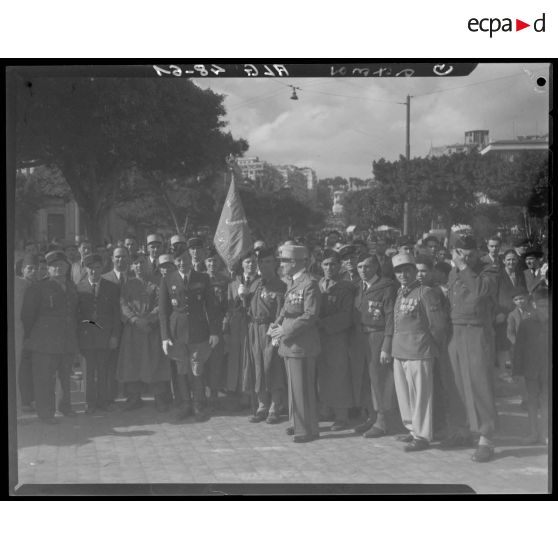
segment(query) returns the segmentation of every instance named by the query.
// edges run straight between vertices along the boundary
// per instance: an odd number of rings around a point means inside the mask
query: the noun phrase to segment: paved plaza
[[[168,415],[157,413],[152,402],[134,412],[115,411],[91,416],[80,412],[76,418],[60,418],[60,425],[44,425],[29,414],[18,417],[18,484],[95,483],[405,483],[467,484],[477,493],[544,493],[548,491],[548,448],[542,445],[525,446],[521,438],[527,434],[527,418],[516,395],[498,399],[500,421],[495,460],[484,465],[470,461],[471,449],[443,450],[434,445],[433,449],[419,453],[407,454],[403,452],[403,444],[391,436],[375,440],[365,439],[351,431],[333,433],[327,430],[330,423],[321,423],[321,440],[308,444],[294,444],[285,433],[286,422],[278,425],[251,424],[245,413],[217,413],[206,422],[198,423],[191,419],[179,424],[172,423]]]

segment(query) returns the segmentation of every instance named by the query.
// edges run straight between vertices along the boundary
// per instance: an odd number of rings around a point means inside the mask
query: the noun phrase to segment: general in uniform
[[[290,278],[285,295],[285,301],[278,319],[270,328],[270,333],[275,343],[279,343],[279,355],[285,359],[288,381],[289,403],[289,414],[292,425],[288,430],[289,434],[294,435],[293,441],[300,443],[309,442],[319,438],[319,430],[316,387],[316,358],[320,352],[320,341],[317,325],[320,309],[320,292],[318,284],[306,271],[308,252],[304,246],[290,245],[282,245],[280,252],[280,259],[284,274]]]
[[[168,274],[161,280],[160,303],[159,309],[162,345],[164,353],[177,362],[177,384],[181,404],[173,415],[176,420],[186,418],[191,412],[191,401],[193,395],[193,411],[197,420],[204,420],[207,416],[204,408],[205,402],[205,390],[202,376],[205,364],[213,347],[218,343],[219,328],[216,305],[212,288],[207,274],[193,270],[190,255],[186,251],[175,258],[176,271]]]
[[[154,394],[156,407],[159,412],[165,412],[168,408],[165,399],[170,378],[170,368],[168,360],[162,352],[159,325],[159,288],[149,273],[149,264],[146,256],[138,252],[132,260],[132,268],[136,276],[130,279],[122,286],[120,303],[124,324],[117,368],[117,379],[124,383],[128,399],[125,410],[133,410],[144,405],[140,394],[149,387]]]
[[[279,422],[279,411],[285,390],[285,371],[283,359],[279,357],[277,347],[273,345],[272,340],[268,333],[270,325],[276,321],[283,306],[284,296],[286,285],[275,273],[276,261],[273,248],[263,248],[258,251],[257,259],[260,276],[256,281],[256,288],[250,301],[249,316],[249,340],[254,362],[255,380],[254,388],[258,403],[256,413],[250,418],[251,422],[260,422],[265,420],[269,424],[275,424]]]
[[[433,373],[435,358],[439,356],[444,339],[446,324],[439,299],[429,287],[421,284],[416,278],[417,272],[414,257],[410,255],[397,255],[392,258],[394,273],[401,286],[397,294],[394,310],[394,330],[392,344],[392,355],[394,359],[394,381],[400,410],[403,423],[411,434],[400,439],[407,442],[404,450],[409,452],[427,449],[433,437]]]
[[[343,430],[348,427],[348,410],[353,407],[353,399],[351,373],[349,363],[349,335],[352,324],[352,311],[354,295],[354,284],[339,279],[340,261],[336,253],[330,250],[326,250],[322,264],[324,275],[319,282],[319,288],[321,293],[320,316],[318,323],[322,351],[317,360],[317,373],[319,400],[321,404],[333,409],[335,421],[331,427],[333,431]]]
[[[373,438],[384,436],[387,432],[387,412],[391,410],[394,393],[393,371],[389,365],[391,358],[393,327],[393,310],[397,288],[395,282],[388,278],[381,276],[381,268],[376,256],[364,255],[357,268],[362,280],[355,297],[353,309],[353,330],[350,346],[351,369],[354,401],[368,412],[368,420],[354,428],[356,432],[363,433],[364,437]],[[375,419],[372,410],[376,413]]]
[[[24,330],[24,341],[32,353],[32,364],[36,410],[40,420],[49,423],[55,423],[56,400],[55,387],[57,373],[62,395],[59,403],[59,411],[66,416],[76,415],[71,407],[70,382],[73,360],[78,350],[77,335],[77,295],[75,286],[68,276],[69,263],[64,253],[60,251],[54,251],[45,255],[49,276],[45,279],[31,285],[25,292],[22,310],[22,319]]]
[[[469,236],[458,240],[453,255],[453,260],[456,267],[450,272],[448,287],[453,332],[448,348],[451,365],[461,406],[449,410],[455,414],[452,423],[458,425],[456,431],[443,443],[447,447],[472,444],[471,432],[478,432],[481,436],[477,450],[472,457],[473,461],[483,462],[491,460],[494,452],[492,438],[497,417],[493,394],[491,371],[494,360],[492,320],[492,302],[495,298],[497,280],[493,266],[484,267],[478,260],[475,240]]]
[[[92,413],[97,409],[104,410],[108,409],[110,401],[108,371],[107,365],[110,352],[118,347],[122,326],[120,310],[120,288],[115,284],[101,277],[103,261],[99,254],[90,254],[84,258],[84,265],[87,270],[88,276],[77,285],[78,301],[78,341],[80,352],[85,359],[86,371],[86,394],[87,412]]]

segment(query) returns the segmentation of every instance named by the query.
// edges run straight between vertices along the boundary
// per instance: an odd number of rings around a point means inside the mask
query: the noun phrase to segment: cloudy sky
[[[248,153],[273,164],[291,164],[315,168],[319,178],[342,176],[371,177],[371,161],[383,158],[393,160],[405,151],[405,106],[397,103],[403,103],[408,93],[411,97],[411,157],[427,155],[431,145],[438,146],[462,141],[465,130],[489,129],[491,139],[510,139],[516,136],[548,132],[548,86],[541,90],[536,83],[538,76],[548,77],[548,64],[510,63],[506,64],[480,64],[469,77],[441,78],[210,78],[196,81],[203,88],[210,88],[226,96],[227,121],[234,136],[246,138],[251,146]],[[290,100],[292,91],[287,85],[299,86],[298,101]]]

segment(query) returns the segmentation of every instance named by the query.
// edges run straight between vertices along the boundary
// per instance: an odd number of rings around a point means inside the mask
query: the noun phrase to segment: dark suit
[[[540,268],[533,273],[530,269],[525,269],[523,272],[524,279],[525,281],[525,285],[529,293],[529,294],[533,294],[534,291],[538,289],[548,289],[547,285],[545,281],[545,277],[540,273]]]
[[[104,407],[109,401],[109,389],[107,363],[110,350],[109,343],[111,339],[119,340],[122,327],[120,312],[120,286],[101,277],[95,292],[88,278],[81,281],[77,286],[78,300],[78,341],[81,354],[84,356],[86,365],[86,403],[92,407]]]
[[[21,315],[24,329],[24,338],[32,354],[32,363],[35,399],[37,412],[40,418],[46,419],[54,417],[56,404],[55,397],[55,385],[57,373],[60,383],[62,395],[58,409],[63,413],[71,412],[70,381],[73,359],[78,349],[77,336],[77,295],[75,285],[70,281],[66,281],[64,288],[54,279],[47,278],[30,286],[25,293]]]
[[[295,436],[315,436],[319,435],[316,383],[316,358],[320,352],[321,348],[317,322],[319,318],[321,295],[317,281],[304,270],[295,280],[289,282],[286,292],[283,307],[276,323],[283,326],[283,334],[280,341],[279,355],[284,357],[287,371],[289,396],[289,413]]]
[[[494,260],[491,258],[489,254],[487,254],[480,258],[480,261],[484,264],[490,265],[494,265],[499,269],[503,268],[503,263],[502,259],[500,255]]]
[[[109,349],[106,362],[108,389],[108,398],[109,402],[113,402],[118,397],[118,384],[116,376],[119,350],[118,347],[115,349]],[[130,278],[135,276],[132,271],[128,270],[120,274],[120,280],[117,276],[113,268],[111,271],[102,275],[102,278],[118,286],[119,297],[123,287]],[[120,347],[120,339],[122,331],[122,327],[118,335],[118,344]],[[119,321],[122,321],[121,316]]]
[[[209,335],[218,335],[221,330],[218,311],[213,289],[207,274],[192,270],[183,279],[178,270],[168,274],[161,280],[159,297],[159,307],[161,334],[162,340],[171,340],[173,344],[169,356],[178,362],[178,374],[185,375],[189,382],[195,401],[200,402],[205,399],[204,388],[201,372],[194,375],[206,362],[210,354]]]
[[[497,277],[496,314],[504,314],[506,318],[503,322],[495,325],[495,333],[496,351],[504,351],[509,350],[510,346],[507,336],[507,317],[511,311],[515,308],[513,301],[513,293],[516,288],[526,288],[525,281],[525,275],[520,271],[515,271],[515,285],[506,271],[502,268]]]

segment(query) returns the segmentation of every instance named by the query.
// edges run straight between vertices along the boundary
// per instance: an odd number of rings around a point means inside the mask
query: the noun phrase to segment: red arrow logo
[[[531,25],[522,21],[523,20],[516,19],[516,31],[519,31],[526,28],[530,26]]]

